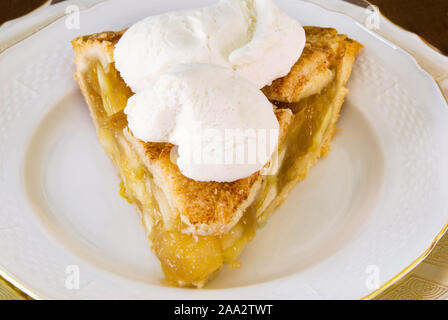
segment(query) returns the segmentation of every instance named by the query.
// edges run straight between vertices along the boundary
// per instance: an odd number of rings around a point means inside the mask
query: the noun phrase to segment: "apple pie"
[[[153,251],[160,261],[167,280],[176,285],[201,287],[216,274],[223,265],[227,264],[232,268],[239,267],[238,259],[245,245],[254,238],[257,228],[264,225],[275,208],[280,205],[296,183],[306,177],[308,171],[318,158],[327,154],[335,131],[335,125],[347,91],[345,85],[350,75],[354,60],[362,45],[329,28],[305,27],[307,41],[302,55],[286,76],[276,80],[269,86],[264,87],[262,91],[272,103],[280,128],[278,151],[261,172],[257,172],[246,178],[231,182],[199,182],[183,176],[176,165],[170,158],[172,144],[144,142],[134,137],[127,125],[127,119],[123,111],[129,98],[133,93],[123,80],[114,65],[113,53],[115,45],[124,32],[105,32],[77,38],[71,41],[75,52],[76,79],[88,105],[102,146],[116,167],[121,181],[120,192],[138,211]]]

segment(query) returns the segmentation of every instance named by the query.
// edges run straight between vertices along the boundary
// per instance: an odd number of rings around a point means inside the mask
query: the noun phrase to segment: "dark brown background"
[[[373,4],[377,5],[382,13],[392,21],[406,29],[416,33],[443,53],[448,55],[448,0],[368,0]],[[0,25],[8,20],[19,17],[24,14],[31,11],[45,3],[51,1],[47,0],[0,0]],[[347,0],[353,2],[363,3],[365,0]],[[52,0],[53,4],[62,0]]]
[[[382,13],[392,21],[408,30],[416,33],[444,53],[448,55],[448,0],[368,0],[373,4],[377,5]]]

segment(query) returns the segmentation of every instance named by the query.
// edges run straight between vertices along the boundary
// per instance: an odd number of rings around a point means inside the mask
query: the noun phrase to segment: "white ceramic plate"
[[[334,139],[332,151],[312,169],[307,179],[297,186],[267,225],[247,247],[241,258],[242,268],[235,270],[224,268],[218,277],[202,290],[172,288],[164,285],[158,261],[151,253],[135,210],[118,195],[119,178],[100,146],[87,110],[73,77],[73,55],[69,41],[76,36],[107,30],[119,30],[148,15],[209,4],[208,0],[173,0],[155,1],[135,0],[124,2],[116,0],[103,3],[81,12],[79,30],[66,29],[65,19],[61,19],[0,54],[0,267],[2,274],[33,297],[50,298],[137,298],[180,299],[361,298],[393,278],[428,250],[441,235],[448,220],[448,125],[448,107],[436,83],[403,51],[342,14],[331,12],[313,4],[294,0],[278,0],[279,6],[306,25],[332,26],[364,44],[365,48],[358,58],[349,85],[350,93],[346,100],[338,127],[343,130]],[[72,288],[73,276],[79,270],[80,289]]]

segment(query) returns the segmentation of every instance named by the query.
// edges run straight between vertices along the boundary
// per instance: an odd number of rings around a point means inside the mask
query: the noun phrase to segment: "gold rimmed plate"
[[[118,30],[150,14],[205,5],[213,1],[152,1],[135,0],[124,8],[121,1],[108,1],[80,13],[80,29],[67,29],[63,18],[0,54],[0,204],[0,266],[4,273],[41,298],[176,298],[186,299],[265,298],[362,298],[392,279],[431,247],[448,222],[448,207],[445,197],[448,191],[448,156],[447,129],[448,107],[436,83],[407,53],[342,14],[331,12],[313,4],[291,0],[278,1],[279,6],[303,24],[333,27],[364,44],[365,48],[356,63],[348,85],[349,91],[338,126],[342,131],[336,135],[330,155],[315,166],[305,181],[297,186],[284,204],[244,252],[239,270],[225,270],[203,290],[191,290],[168,287],[163,283],[159,264],[150,252],[136,213],[118,194],[118,178],[99,145],[85,105],[73,79],[72,53],[69,41],[76,36],[107,30]]]

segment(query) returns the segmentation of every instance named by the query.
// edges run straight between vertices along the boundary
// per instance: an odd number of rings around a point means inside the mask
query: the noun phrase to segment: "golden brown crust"
[[[96,33],[79,37],[76,38],[72,40],[72,44],[75,46],[76,43],[86,43],[91,40],[92,41],[98,41],[102,42],[107,41],[115,45],[127,29],[124,29],[120,31],[105,31],[100,33]]]
[[[353,58],[363,46],[357,42],[347,38],[347,36],[338,34],[336,30],[331,28],[309,27],[304,27],[306,34],[306,44],[300,58],[292,68],[289,74],[282,78],[276,80],[269,86],[264,87],[262,90],[269,99],[282,102],[297,102],[312,95],[320,93],[335,77],[335,69],[340,57],[345,55],[347,47],[351,52],[348,54],[353,54]]]
[[[86,56],[93,55],[97,55],[98,59],[102,62],[113,63],[113,56],[114,46],[118,41],[121,37],[125,30],[116,32],[108,31],[74,38],[71,42],[76,55],[75,56],[75,65],[83,70],[85,64]],[[77,72],[75,75],[79,74]]]

